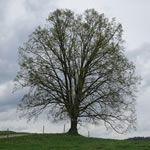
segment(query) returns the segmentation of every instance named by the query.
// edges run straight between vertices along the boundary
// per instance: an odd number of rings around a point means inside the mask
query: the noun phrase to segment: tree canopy
[[[135,73],[135,65],[127,59],[124,53],[124,49],[122,37],[122,24],[116,23],[115,19],[110,20],[93,9],[86,10],[83,15],[75,14],[70,10],[57,9],[48,16],[47,23],[44,27],[39,27],[29,36],[29,40],[21,47],[19,49],[19,63],[20,69],[15,78],[15,88],[26,88],[26,94],[24,95],[18,108],[23,116],[28,116],[29,119],[36,117],[44,110],[48,110],[48,116],[52,117],[56,120],[69,118],[71,122],[69,133],[77,133],[77,123],[87,122],[97,124],[98,124],[102,121],[107,128],[112,127],[117,133],[123,133],[135,127],[136,118],[135,111],[135,94],[139,80]]]

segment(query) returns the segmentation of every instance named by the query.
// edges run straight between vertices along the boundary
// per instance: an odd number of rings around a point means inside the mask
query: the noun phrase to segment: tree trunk
[[[72,118],[71,121],[71,126],[68,132],[70,134],[78,135],[77,124],[77,118]]]

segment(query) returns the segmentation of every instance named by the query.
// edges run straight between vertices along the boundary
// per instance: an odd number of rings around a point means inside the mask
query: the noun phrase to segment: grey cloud
[[[150,43],[146,43],[142,45],[138,48],[133,50],[128,51],[128,56],[132,59],[134,60],[138,57],[143,57],[147,59],[149,59],[150,55]]]
[[[23,91],[19,91],[14,94],[12,93],[13,89],[13,85],[12,82],[6,82],[8,83],[1,84],[0,87],[1,91],[0,92],[0,107],[1,105],[0,109],[0,113],[1,112],[5,111],[4,112],[12,108],[15,109],[16,109],[17,105],[18,105],[19,101],[21,98],[23,94]]]
[[[3,83],[10,81],[11,79],[12,81],[15,76],[17,71],[18,66],[15,64],[14,64],[2,59],[0,59],[0,84],[5,84]]]
[[[10,1],[2,0],[1,0],[0,5],[0,15],[1,21],[4,21],[6,17],[7,8],[9,7],[7,7],[9,2]]]
[[[16,116],[16,112],[15,108],[10,108],[12,109],[7,109],[4,111],[0,112],[0,118],[1,122],[7,121],[7,120],[11,121],[15,119],[14,115],[15,116]]]
[[[140,47],[134,50],[132,50],[128,51],[127,55],[129,59],[133,61],[136,66],[136,71],[139,76],[141,76],[142,80],[142,89],[144,89],[148,87],[150,87],[150,43],[146,43],[144,44]]]
[[[149,109],[150,103],[149,99],[150,89],[150,43],[146,43],[144,44],[138,48],[133,50],[128,51],[127,55],[129,59],[133,61],[134,62],[136,66],[136,70],[137,74],[141,76],[142,80],[141,82],[141,86],[139,87],[139,91],[137,97],[137,103],[136,107],[137,113],[137,132],[133,135],[140,136],[149,136],[150,132],[149,127],[150,126],[149,119]]]
[[[26,0],[25,2],[24,0],[24,5],[27,10],[28,11],[33,13],[34,12],[38,13],[38,14],[45,11],[42,11],[45,9],[43,8],[50,7],[48,6],[54,7],[54,1],[50,0],[37,0],[39,1],[35,0]],[[56,1],[55,2],[56,4]]]
[[[2,0],[0,3],[0,21],[1,19],[0,30],[1,33],[0,38],[0,84],[5,82],[8,80],[12,80],[12,78],[16,72],[18,67],[17,65],[18,49],[19,46],[23,45],[23,43],[27,41],[29,34],[30,34],[34,31],[37,26],[41,24],[41,19],[45,24],[45,20],[47,16],[43,16],[45,8],[48,7],[51,9],[51,5],[49,5],[53,2],[46,0],[42,1],[28,0],[23,0],[19,1],[19,0],[12,1]],[[43,5],[40,4],[43,2]],[[45,14],[48,15],[48,14],[49,13]]]
[[[13,94],[12,93],[13,89],[13,85],[12,82],[17,72],[19,66],[17,61],[18,59],[18,47],[23,45],[23,43],[27,41],[29,34],[31,34],[35,29],[38,25],[44,24],[49,12],[50,12],[54,5],[51,3],[54,1],[45,0],[41,0],[37,1],[33,0],[1,0],[0,3],[0,19],[1,21],[0,28],[0,80],[0,129],[10,128],[20,131],[29,129],[29,125],[26,125],[26,121],[20,121],[20,123],[17,122],[18,115],[16,111],[17,106],[24,93],[24,91],[19,91]],[[11,123],[11,127],[10,126]]]
[[[53,1],[46,0],[42,1],[41,0],[37,1],[33,0],[19,0],[11,1],[13,0],[8,1],[7,0],[0,2],[0,4],[1,8],[2,6],[6,9],[0,9],[0,17],[1,21],[0,28],[1,35],[0,36],[0,47],[1,57],[7,53],[9,54],[15,52],[14,58],[15,56],[16,58],[16,54],[15,50],[21,43],[25,42],[29,34],[39,25],[43,23],[45,23],[45,19],[47,18],[49,12],[53,9],[53,5],[51,5]]]
[[[94,1],[90,0],[89,3],[76,1],[71,2],[67,0],[60,1],[60,0],[4,0],[0,0],[0,21],[1,19],[0,28],[0,94],[0,130],[2,129],[11,128],[17,131],[26,131],[37,132],[42,131],[42,127],[44,124],[47,128],[47,131],[54,132],[62,132],[64,122],[57,124],[51,124],[45,117],[44,113],[34,125],[34,123],[26,124],[26,120],[19,120],[16,113],[16,109],[19,102],[24,93],[23,91],[15,92],[17,93],[12,94],[13,87],[12,82],[18,69],[18,64],[17,60],[18,54],[18,47],[23,45],[23,43],[27,41],[28,35],[32,33],[38,25],[42,25],[46,23],[45,19],[47,18],[49,13],[57,8],[67,8],[75,10],[77,12],[83,11],[87,8],[93,7],[101,13],[101,9],[107,16],[114,17],[118,20],[123,24],[125,32],[125,37],[127,41],[131,46],[136,47],[144,41],[148,41],[148,29],[143,27],[147,27],[149,23],[147,19],[142,16],[147,15],[148,17],[149,13],[145,13],[143,8],[145,5],[149,6],[149,1],[147,0],[147,4],[138,0],[134,0],[131,7],[131,2],[128,0],[123,3],[118,0],[115,0],[114,3],[109,3],[109,1],[103,0],[102,1],[100,6],[98,0]],[[149,119],[149,106],[150,80],[150,42],[134,50],[130,50],[126,53],[129,59],[133,61],[136,65],[136,70],[138,74],[142,76],[142,87],[141,87],[137,102],[137,114],[139,123],[137,132],[129,134],[129,136],[134,135],[146,135],[150,134],[148,121]],[[91,136],[104,137],[115,137],[122,138],[119,136],[113,132],[103,132],[106,130],[102,127],[98,127],[90,126],[89,129],[91,133]],[[87,129],[82,127],[79,131],[85,135],[87,135]],[[135,14],[139,12],[139,8],[141,9],[142,25],[141,20],[137,14]],[[126,12],[126,8],[130,7],[129,8],[129,12]],[[69,123],[67,122],[67,130],[69,127]],[[103,6],[108,7],[107,11]],[[134,5],[136,1],[138,5]],[[147,6],[146,10],[150,9]],[[145,25],[144,21],[148,22]],[[135,12],[132,11],[133,7]],[[128,15],[132,12],[131,16]],[[138,27],[134,26],[138,24]]]

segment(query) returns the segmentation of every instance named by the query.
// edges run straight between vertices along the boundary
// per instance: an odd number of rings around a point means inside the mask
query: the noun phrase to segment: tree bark
[[[77,124],[77,118],[72,118],[71,121],[71,126],[68,132],[69,134],[78,135]]]

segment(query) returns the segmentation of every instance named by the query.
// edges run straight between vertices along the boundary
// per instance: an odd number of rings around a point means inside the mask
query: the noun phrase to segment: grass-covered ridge
[[[0,131],[0,136],[11,135],[13,135],[16,134],[14,135],[19,134],[27,134],[29,133],[21,132],[9,131]]]
[[[16,132],[12,131],[0,131],[0,136],[11,134],[16,134]]]
[[[137,142],[133,141],[117,140],[112,140],[93,138],[88,138],[81,136],[75,136],[63,134],[46,134],[42,135],[38,134],[34,134],[34,135],[25,136],[21,137],[16,137],[10,138],[0,139],[0,150],[135,150],[149,150],[150,148],[150,142],[139,141]]]

